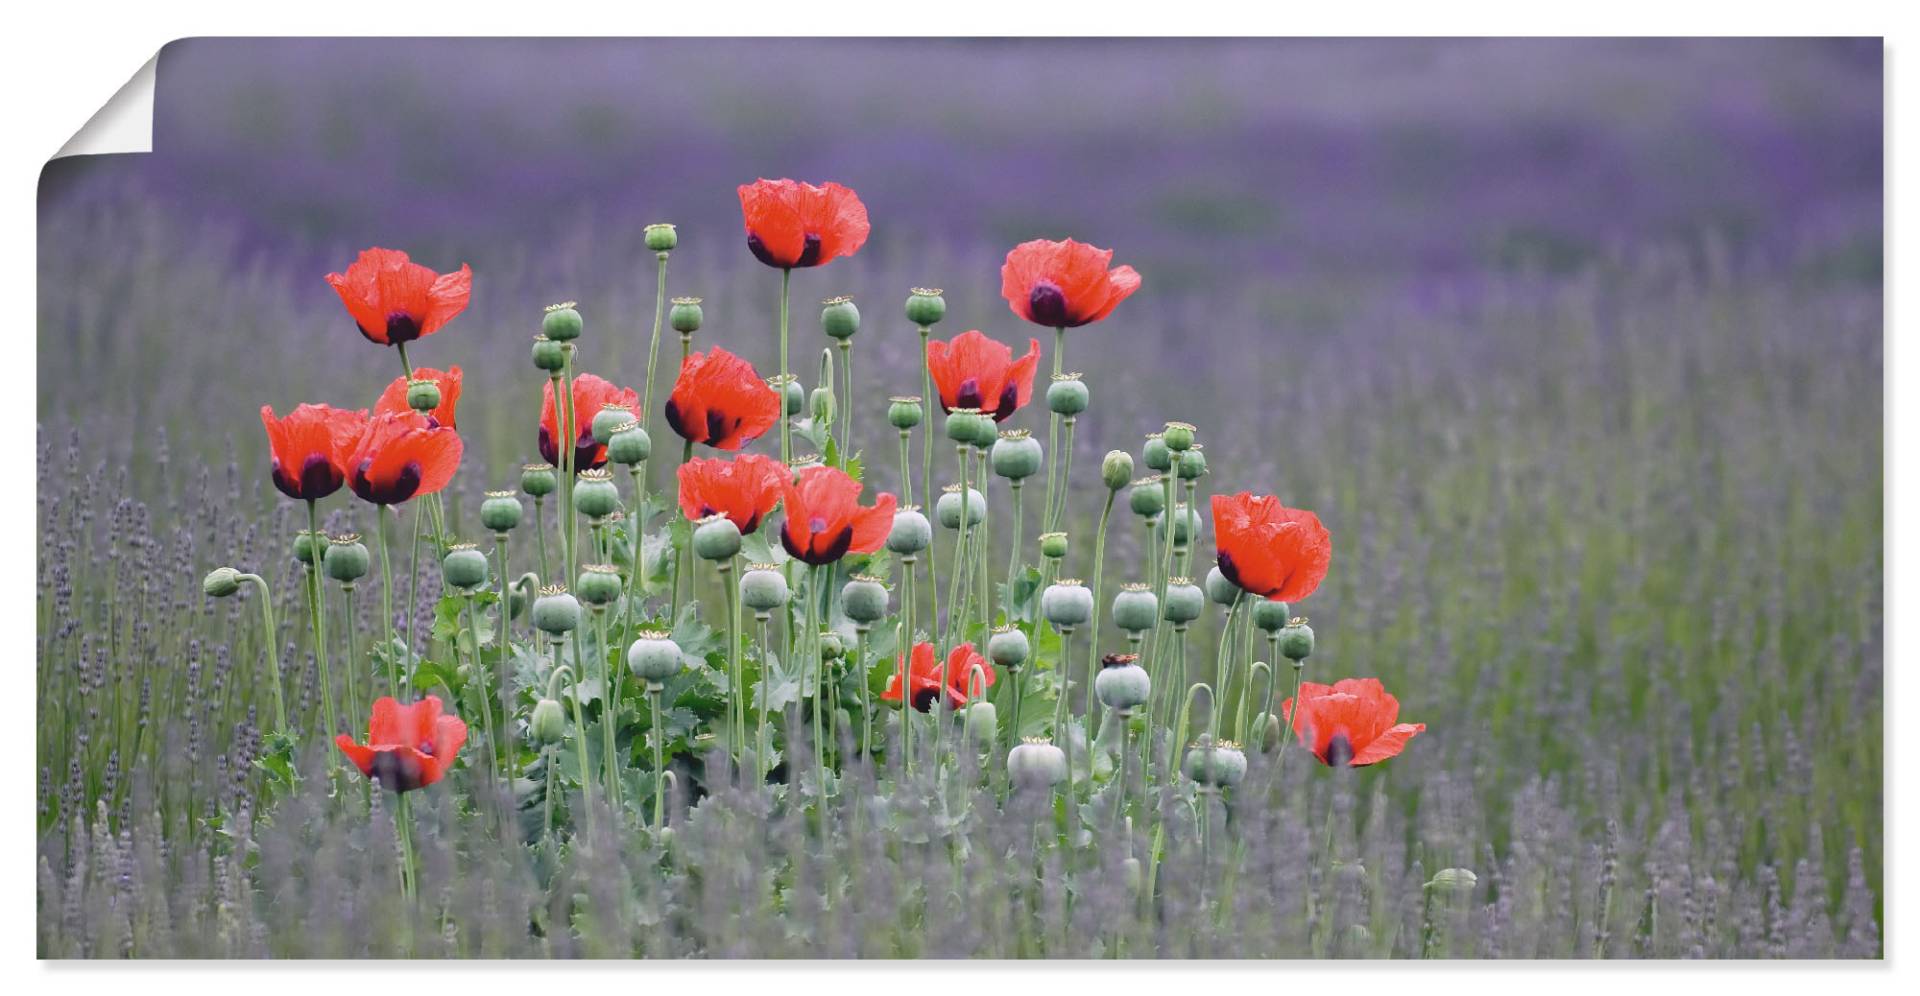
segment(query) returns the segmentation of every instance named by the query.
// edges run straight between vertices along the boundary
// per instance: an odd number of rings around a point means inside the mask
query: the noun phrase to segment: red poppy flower
[[[574,462],[574,471],[598,468],[607,462],[607,447],[596,441],[592,432],[592,421],[605,405],[613,404],[637,411],[640,398],[635,390],[619,387],[591,373],[581,373],[574,376],[571,389],[572,409],[569,418],[576,432]],[[561,431],[552,378],[545,386],[537,446],[544,460],[556,466],[560,464],[560,455],[555,442]]]
[[[363,335],[372,342],[385,345],[402,344],[436,332],[467,307],[471,289],[471,269],[464,263],[458,272],[442,274],[422,265],[411,262],[406,252],[375,247],[363,251],[345,273],[328,273],[326,280],[337,292]]]
[[[930,340],[926,347],[931,377],[938,390],[943,410],[949,412],[957,408],[978,409],[992,416],[995,421],[1003,421],[1031,400],[1040,347],[1038,339],[1030,339],[1029,352],[1015,361],[1010,348],[976,330],[969,330],[948,341]]]
[[[1312,594],[1327,574],[1331,555],[1330,534],[1313,512],[1285,507],[1276,497],[1243,492],[1233,495],[1216,494],[1211,498],[1218,566],[1225,577],[1248,592],[1277,601],[1295,602]]]
[[[789,179],[761,180],[738,187],[748,246],[753,255],[766,265],[782,268],[818,266],[859,251],[869,235],[870,225],[865,207],[853,190],[831,181],[819,187]]]
[[[462,368],[456,365],[444,372],[430,367],[415,367],[412,379],[437,381],[441,391],[441,402],[428,416],[436,423],[451,428],[457,428],[455,415],[462,384]],[[409,378],[402,376],[394,379],[380,395],[373,410],[375,415],[412,410],[408,402]]]
[[[963,708],[968,702],[968,691],[972,666],[979,664],[984,672],[984,688],[990,688],[997,679],[993,665],[977,652],[972,643],[963,643],[953,648],[943,666],[936,658],[934,645],[927,641],[915,644],[907,670],[912,706],[916,711],[929,712],[940,695],[944,669],[948,706],[952,709]],[[900,702],[903,698],[897,669],[882,696],[883,701]]]
[[[777,425],[784,409],[779,394],[764,381],[747,361],[717,346],[705,353],[694,352],[684,361],[664,411],[669,425],[685,439],[723,450],[737,450]]]
[[[416,496],[436,493],[447,485],[457,471],[463,450],[462,440],[454,429],[438,425],[425,415],[410,411],[382,414],[371,419],[349,458],[347,482],[358,497],[378,505],[398,504]]]
[[[1002,269],[1002,293],[1014,313],[1030,322],[1050,327],[1078,327],[1106,318],[1117,304],[1139,289],[1141,278],[1129,265],[1108,270],[1114,253],[1070,239],[1063,241],[1035,240],[1020,244],[1008,253]]]
[[[382,697],[373,704],[367,744],[356,743],[350,734],[341,733],[334,738],[337,746],[367,777],[377,778],[383,787],[399,793],[429,786],[440,780],[455,760],[468,735],[466,723],[456,716],[442,715],[442,701],[431,695],[404,707],[392,697]]]
[[[784,487],[790,476],[788,468],[778,460],[755,454],[744,454],[732,459],[696,458],[682,465],[678,471],[680,509],[690,521],[722,513],[744,534],[753,532],[767,514],[771,513],[783,497]]]
[[[367,412],[338,409],[322,404],[301,404],[285,417],[276,418],[270,406],[263,406],[259,412],[270,444],[273,482],[281,492],[292,498],[313,501],[332,495],[344,483],[351,453],[367,423]]]
[[[1374,678],[1348,678],[1330,686],[1306,681],[1300,685],[1298,707],[1291,696],[1282,702],[1280,716],[1292,716],[1292,725],[1302,745],[1310,749],[1319,760],[1331,766],[1367,766],[1398,755],[1411,738],[1427,729],[1424,723],[1396,723],[1400,703]]]
[[[783,545],[792,556],[814,566],[833,563],[848,553],[870,553],[881,547],[891,529],[897,500],[891,493],[880,494],[875,506],[868,508],[856,504],[863,486],[838,468],[818,465],[801,470],[796,483],[791,477],[783,478],[785,520],[781,533]]]

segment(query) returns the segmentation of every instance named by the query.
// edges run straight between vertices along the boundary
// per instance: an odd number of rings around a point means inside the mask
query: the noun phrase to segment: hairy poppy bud
[[[976,745],[983,749],[990,748],[997,737],[997,710],[991,702],[982,700],[971,703],[965,710],[964,721],[966,733]]]
[[[1115,624],[1125,631],[1136,634],[1152,629],[1158,620],[1158,597],[1147,585],[1135,581],[1123,584],[1112,605],[1112,617]]]
[[[704,559],[717,562],[728,561],[742,548],[742,537],[739,527],[722,513],[698,520],[691,536],[694,553]]]
[[[1151,691],[1151,680],[1146,670],[1139,666],[1136,654],[1115,654],[1104,657],[1101,669],[1095,678],[1094,687],[1095,695],[1102,704],[1119,712],[1125,713],[1147,702]]]
[[[619,509],[620,501],[617,486],[612,482],[611,475],[603,469],[591,469],[580,472],[574,492],[574,504],[580,513],[592,519],[602,519]]]
[[[962,498],[959,484],[945,486],[936,506],[936,515],[942,527],[950,529],[959,529],[961,521]],[[980,491],[968,487],[965,501],[968,525],[973,526],[983,523],[987,516],[987,503]]]
[[[1043,616],[1057,627],[1065,629],[1083,625],[1091,619],[1093,610],[1093,598],[1091,592],[1076,579],[1062,579],[1048,586],[1042,593],[1040,606]]]
[[[566,366],[566,353],[561,343],[552,339],[545,335],[537,335],[534,340],[531,352],[533,363],[539,369],[554,375]]]
[[[843,588],[841,594],[842,607],[848,619],[857,624],[869,625],[884,617],[889,607],[889,592],[880,579],[869,575],[855,574]]]
[[[1143,450],[1143,461],[1150,470],[1161,473],[1169,472],[1172,468],[1172,452],[1166,444],[1162,433],[1152,433],[1147,435]]]
[[[203,591],[208,597],[223,598],[236,594],[240,586],[241,572],[231,567],[220,567],[208,573],[203,580]]]
[[[924,415],[921,397],[895,396],[890,398],[887,413],[888,422],[895,428],[904,432],[920,425]]]
[[[629,407],[615,403],[605,403],[593,416],[590,423],[590,430],[594,440],[603,445],[609,442],[614,431],[621,427],[635,422],[635,415]]]
[[[575,589],[580,599],[592,606],[602,607],[612,604],[621,596],[623,586],[617,567],[603,564],[590,564],[581,566]]]
[[[440,406],[442,395],[438,380],[423,378],[409,381],[406,393],[406,401],[410,409],[418,412],[429,413]]]
[[[1067,767],[1064,752],[1048,739],[1029,737],[1012,749],[1007,760],[1007,769],[1010,781],[1018,788],[1048,788],[1066,779]]]
[[[343,584],[350,584],[367,575],[370,570],[370,555],[367,547],[360,540],[359,535],[350,533],[332,537],[323,556],[322,566],[328,577]]]
[[[655,223],[646,225],[643,231],[646,246],[650,251],[663,254],[669,252],[677,247],[677,231],[675,225],[668,223]]]
[[[701,328],[703,320],[702,299],[697,297],[677,297],[672,300],[669,316],[670,327],[684,336],[690,335]]]
[[[770,612],[785,605],[790,597],[790,590],[783,573],[776,565],[754,564],[744,573],[740,582],[740,592],[743,605],[757,613]]]
[[[789,374],[778,374],[766,379],[768,385],[782,396],[784,415],[790,417],[797,416],[804,410],[807,400],[806,394],[795,375]]]
[[[1164,444],[1171,450],[1176,452],[1185,451],[1193,446],[1196,432],[1196,427],[1189,423],[1174,421],[1168,421],[1165,426],[1162,436]]]
[[[1273,713],[1261,712],[1252,722],[1252,742],[1262,753],[1271,753],[1280,745],[1283,728],[1283,721]]]
[[[979,431],[979,423],[986,418],[979,409],[967,408],[955,408],[949,411],[945,425],[947,438],[957,443],[970,444],[977,438]]]
[[[1208,468],[1202,446],[1196,445],[1180,453],[1176,465],[1176,472],[1179,480],[1194,480],[1204,475]]]
[[[994,474],[1013,481],[1019,481],[1036,473],[1041,467],[1043,458],[1042,445],[1026,430],[1011,430],[999,433],[991,451],[990,460]]]
[[[292,551],[295,559],[299,562],[310,566],[314,563],[315,549],[315,534],[309,530],[301,530],[295,533],[292,545]]]
[[[665,631],[645,631],[628,647],[627,662],[630,671],[637,678],[650,684],[661,684],[679,673],[683,665],[682,651]]]
[[[943,319],[946,307],[941,288],[912,288],[905,307],[908,320],[918,328],[926,328],[934,325]]]
[[[1473,871],[1463,868],[1447,868],[1436,872],[1434,876],[1424,887],[1450,899],[1459,899],[1470,898],[1477,884],[1477,876]]]
[[[904,506],[896,510],[892,526],[886,540],[886,546],[889,551],[902,556],[914,555],[927,548],[932,543],[932,526],[917,506]]]
[[[1066,532],[1050,532],[1039,535],[1040,548],[1043,557],[1052,560],[1059,560],[1065,557],[1069,549],[1069,538]]]
[[[1103,482],[1110,492],[1117,492],[1128,485],[1134,473],[1134,463],[1130,454],[1118,449],[1108,451],[1103,459],[1101,467],[1101,474]]]
[[[1029,640],[1024,631],[1016,626],[1009,625],[996,628],[987,642],[987,656],[994,664],[1010,669],[1018,668],[1029,659],[1031,651]]]
[[[560,701],[548,698],[542,698],[536,703],[529,720],[529,733],[536,742],[543,744],[553,744],[563,739],[565,730],[565,716]]]
[[[630,467],[647,461],[651,454],[651,438],[638,421],[628,421],[614,429],[607,443],[609,459],[614,463]]]
[[[1200,588],[1183,576],[1169,579],[1166,589],[1166,600],[1162,613],[1166,620],[1178,624],[1190,623],[1201,615],[1205,604],[1205,596]]]
[[[1134,513],[1144,518],[1150,518],[1158,515],[1164,510],[1165,504],[1164,486],[1160,475],[1151,475],[1134,481],[1128,495],[1129,507]]]
[[[1218,566],[1211,568],[1205,578],[1205,590],[1210,600],[1219,605],[1231,606],[1238,602],[1245,593],[1239,586],[1227,579]]]
[[[1078,372],[1054,375],[1046,393],[1046,402],[1050,411],[1059,415],[1071,417],[1084,412],[1090,404],[1090,391]]]
[[[520,525],[523,510],[516,493],[510,490],[485,491],[485,497],[480,507],[480,519],[486,529],[495,533],[505,533]]]
[[[1261,599],[1253,603],[1252,617],[1255,625],[1263,631],[1272,634],[1284,628],[1288,623],[1290,616],[1290,608],[1286,602]]]
[[[1204,736],[1191,745],[1182,765],[1183,774],[1199,784],[1218,788],[1236,786],[1244,777],[1247,770],[1247,759],[1237,743],[1225,740],[1215,742]]]
[[[532,607],[532,621],[537,628],[551,636],[557,637],[577,628],[581,617],[581,607],[577,599],[563,586],[553,585],[542,588]]]
[[[486,585],[489,573],[487,559],[472,543],[459,543],[451,546],[443,559],[443,580],[447,586],[459,589],[472,589]]]
[[[837,413],[836,397],[831,387],[824,383],[811,392],[808,399],[808,408],[810,416],[816,423],[824,425],[832,423]]]
[[[579,338],[583,332],[583,320],[574,303],[570,301],[548,306],[542,321],[542,333],[552,340],[563,343]]]
[[[831,338],[838,340],[847,340],[854,336],[859,329],[860,315],[852,297],[842,296],[824,300],[821,315],[822,331]]]
[[[1314,633],[1304,618],[1296,618],[1280,631],[1280,650],[1282,655],[1298,665],[1309,657],[1314,649]]]
[[[557,475],[554,467],[546,462],[523,465],[520,483],[521,490],[531,496],[539,498],[554,492],[558,487]]]

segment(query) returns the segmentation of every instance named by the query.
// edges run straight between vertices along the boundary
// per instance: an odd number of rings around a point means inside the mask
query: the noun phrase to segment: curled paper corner
[[[151,152],[156,71],[159,55],[155,54],[53,155],[55,159],[69,156]]]

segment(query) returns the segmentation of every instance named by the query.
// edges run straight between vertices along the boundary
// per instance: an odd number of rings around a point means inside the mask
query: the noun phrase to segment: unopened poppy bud
[[[1010,669],[1018,668],[1029,659],[1031,652],[1029,639],[1023,630],[1016,626],[1009,625],[996,628],[987,642],[987,656],[994,664]]]
[[[1064,629],[1076,627],[1087,623],[1093,616],[1093,598],[1091,592],[1076,579],[1062,579],[1043,590],[1041,600],[1041,609],[1043,616],[1057,627]]]
[[[1165,442],[1163,433],[1153,433],[1147,435],[1143,450],[1143,461],[1150,470],[1160,473],[1169,472],[1172,468],[1172,452]]]
[[[536,703],[529,720],[529,733],[536,742],[543,744],[553,744],[563,739],[565,731],[565,716],[560,701],[548,698],[542,698]]]
[[[1281,742],[1283,723],[1281,719],[1272,713],[1264,712],[1256,716],[1252,724],[1252,743],[1264,753],[1270,753],[1277,749]]]
[[[580,513],[592,519],[602,519],[620,508],[618,488],[612,481],[610,473],[603,469],[590,469],[580,472],[574,491],[574,504]]]
[[[1124,451],[1116,449],[1108,452],[1103,459],[1101,467],[1101,474],[1103,482],[1110,492],[1116,492],[1126,487],[1131,481],[1134,471],[1134,463],[1131,455]]]
[[[889,606],[889,593],[880,578],[856,573],[843,587],[841,594],[842,607],[848,619],[857,624],[870,624],[884,618]]]
[[[1191,744],[1182,766],[1183,773],[1199,784],[1218,788],[1236,786],[1244,777],[1247,770],[1247,758],[1236,742],[1224,740],[1213,742],[1204,736]]]
[[[524,512],[516,493],[510,490],[487,491],[480,507],[480,518],[483,526],[493,533],[504,533],[518,527]]]
[[[551,636],[557,637],[576,628],[580,621],[582,609],[579,602],[564,586],[554,585],[542,588],[532,607],[532,621],[537,628]]]
[[[1009,480],[1018,481],[1033,475],[1040,469],[1043,461],[1042,445],[1026,430],[1011,430],[1000,433],[991,450],[990,461],[994,473]]]
[[[350,584],[367,575],[370,570],[370,553],[358,535],[350,533],[332,537],[323,556],[322,566],[329,578],[343,584]]]
[[[1069,535],[1064,532],[1050,532],[1039,535],[1039,541],[1040,549],[1043,557],[1051,560],[1061,560],[1067,555],[1069,548]]]
[[[924,415],[921,397],[895,396],[890,398],[887,413],[888,422],[895,428],[904,432],[920,425]]]
[[[1026,738],[1022,743],[1014,747],[1007,757],[1007,769],[1010,781],[1018,788],[1046,788],[1056,785],[1066,778],[1067,768],[1064,752],[1045,738]]]
[[[296,532],[292,544],[292,551],[296,561],[310,566],[314,563],[315,549],[315,534],[307,529]]]
[[[534,338],[531,355],[534,365],[539,369],[552,374],[562,370],[566,364],[566,353],[561,343],[545,335],[539,335]]]
[[[669,316],[670,327],[684,336],[692,334],[701,328],[703,320],[702,299],[697,297],[677,297],[672,300]]]
[[[887,549],[896,554],[906,556],[914,555],[927,548],[932,543],[932,526],[917,506],[906,506],[897,509],[886,542]]]
[[[703,559],[718,562],[729,561],[742,547],[742,536],[738,526],[723,514],[700,519],[695,525],[692,536],[693,551]]]
[[[645,631],[628,647],[627,662],[630,671],[637,679],[652,684],[662,684],[679,673],[683,666],[683,656],[680,648],[666,631]]]
[[[428,413],[439,407],[442,399],[442,393],[438,381],[430,378],[409,380],[406,396],[407,405],[414,411]]]
[[[470,543],[459,543],[451,546],[443,559],[443,580],[447,586],[459,589],[472,589],[486,585],[489,571],[486,556]]]
[[[629,421],[614,429],[607,443],[609,459],[614,463],[631,467],[647,461],[652,453],[650,436],[638,421]]]
[[[1112,603],[1112,615],[1114,623],[1126,632],[1137,634],[1152,629],[1158,620],[1158,597],[1147,585],[1136,582],[1129,582],[1124,584]]]
[[[1151,692],[1151,680],[1146,670],[1139,665],[1136,654],[1115,654],[1104,657],[1101,669],[1095,678],[1094,687],[1095,695],[1102,704],[1119,712],[1125,713],[1147,702]]]
[[[1314,649],[1314,633],[1304,618],[1296,618],[1280,631],[1280,651],[1283,656],[1297,664],[1310,657]]]
[[[740,592],[743,606],[757,613],[770,612],[785,605],[790,598],[790,590],[783,573],[776,565],[754,564],[744,573],[740,582]]]
[[[978,422],[986,417],[978,409],[966,408],[954,408],[948,414],[945,426],[947,437],[956,443],[969,444],[978,436]]]
[[[1128,857],[1122,861],[1124,879],[1130,893],[1138,894],[1142,889],[1144,882],[1144,875],[1143,864],[1138,858]]]
[[[803,410],[808,399],[796,376],[791,374],[775,375],[767,379],[768,386],[782,395],[784,414],[789,417],[798,416]]]
[[[983,750],[991,747],[997,737],[997,711],[992,702],[982,700],[974,702],[966,708],[964,717],[965,731],[976,746]]]
[[[860,320],[860,314],[852,298],[844,296],[824,300],[821,315],[822,331],[831,338],[838,340],[850,339],[858,332]]]
[[[1205,596],[1202,590],[1187,578],[1177,577],[1169,580],[1166,589],[1166,598],[1162,616],[1168,621],[1177,624],[1190,623],[1201,616],[1205,603]]]
[[[1193,446],[1196,432],[1196,427],[1186,422],[1168,421],[1165,426],[1162,436],[1164,444],[1171,450],[1176,452],[1185,451]]]
[[[1147,519],[1158,515],[1164,510],[1165,502],[1164,486],[1160,475],[1149,475],[1133,482],[1128,495],[1129,507],[1137,515]]]
[[[1463,868],[1447,868],[1436,872],[1433,878],[1425,884],[1425,888],[1434,891],[1445,898],[1458,899],[1470,898],[1477,884],[1477,876],[1473,871]]]
[[[1209,599],[1218,605],[1231,606],[1238,602],[1245,593],[1239,586],[1227,579],[1218,566],[1211,568],[1205,578],[1205,590]]]
[[[600,564],[582,565],[574,590],[580,599],[589,605],[600,607],[609,606],[621,596],[623,588],[621,577],[616,566]]]
[[[946,307],[941,288],[912,288],[905,307],[908,320],[919,328],[931,327],[943,319]]]
[[[819,634],[819,651],[824,660],[840,660],[846,656],[847,642],[838,632],[831,630],[822,630]]]
[[[583,332],[583,320],[574,303],[570,301],[548,306],[542,321],[542,333],[552,340],[563,343],[579,338]]]
[[[668,223],[655,223],[646,225],[643,231],[646,246],[652,252],[666,254],[677,247],[677,231],[675,225]]]
[[[538,498],[553,493],[558,487],[557,475],[554,467],[546,462],[523,465],[520,483],[521,490],[531,496]]]
[[[810,393],[808,401],[809,416],[817,423],[823,425],[832,423],[837,413],[836,397],[831,387],[823,383]]]
[[[228,597],[238,592],[241,582],[241,572],[231,567],[219,567],[208,573],[203,580],[203,591],[208,597],[223,598]]]
[[[962,498],[959,484],[945,486],[936,506],[936,516],[943,528],[958,529],[961,523]],[[987,503],[980,491],[968,487],[965,502],[969,527],[983,523],[987,516]]]
[[[1261,630],[1270,634],[1278,632],[1287,625],[1290,617],[1290,608],[1287,602],[1261,599],[1253,604],[1252,615],[1255,625]]]
[[[1190,542],[1191,537],[1197,535],[1202,527],[1198,513],[1185,502],[1178,502],[1172,519],[1173,529],[1173,540],[1176,546],[1184,545]]]
[[[1068,417],[1075,416],[1085,411],[1090,404],[1090,391],[1078,372],[1054,375],[1046,393],[1047,406],[1051,412]]]
[[[1207,463],[1201,446],[1196,446],[1180,452],[1176,466],[1177,477],[1181,480],[1194,480],[1204,475],[1207,469]]]
[[[609,442],[614,431],[635,421],[634,414],[629,407],[615,403],[605,403],[594,415],[590,423],[590,430],[594,440],[603,445]]]

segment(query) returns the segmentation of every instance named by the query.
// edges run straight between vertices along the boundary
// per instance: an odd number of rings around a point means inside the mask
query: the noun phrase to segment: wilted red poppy
[[[349,458],[347,482],[356,495],[376,505],[398,504],[416,496],[436,493],[450,482],[458,468],[463,449],[462,440],[454,429],[434,424],[427,416],[410,411],[381,414],[371,419]]]
[[[1310,749],[1320,761],[1331,766],[1367,766],[1398,755],[1411,738],[1426,729],[1425,723],[1396,723],[1400,703],[1374,678],[1348,678],[1330,686],[1306,681],[1300,685],[1298,707],[1291,697],[1283,701],[1280,716],[1292,716],[1292,724],[1302,745]]]
[[[866,241],[870,231],[866,208],[852,189],[830,182],[818,187],[789,179],[761,180],[737,187],[749,249],[765,265],[782,268],[821,266],[839,257],[854,255]]]
[[[259,411],[270,445],[273,481],[278,489],[291,498],[313,501],[332,495],[344,483],[351,454],[367,423],[367,412],[339,409],[323,404],[301,404],[285,417],[276,418],[270,405]]]
[[[949,343],[930,339],[926,348],[931,377],[938,390],[943,410],[949,412],[956,408],[981,410],[1002,422],[1029,401],[1039,358],[1040,341],[1031,338],[1028,352],[1018,360],[1013,359],[1011,348],[975,330],[971,330],[954,337]]]
[[[749,362],[717,346],[704,353],[694,352],[685,359],[665,407],[666,421],[682,438],[723,450],[737,450],[774,427],[781,417],[783,405],[779,394],[760,377]]]
[[[422,265],[411,262],[406,252],[375,247],[363,251],[345,273],[328,273],[326,280],[337,292],[363,335],[375,343],[386,345],[403,344],[436,332],[467,307],[471,289],[471,269],[464,263],[458,272],[442,274]]]
[[[1225,577],[1248,592],[1277,601],[1295,602],[1312,594],[1327,574],[1331,555],[1330,534],[1313,512],[1285,507],[1276,497],[1243,492],[1232,495],[1216,494],[1211,498],[1218,566]]]
[[[591,420],[607,405],[616,405],[637,411],[640,397],[633,389],[621,388],[602,378],[588,372],[574,375],[571,392],[572,410],[568,417],[575,431],[574,471],[579,471],[601,467],[607,462],[607,447],[594,439]],[[550,377],[544,390],[543,405],[538,437],[538,450],[547,462],[559,466],[560,454],[555,443],[561,432],[552,379]]]
[[[934,646],[928,642],[920,642],[915,645],[907,668],[912,708],[922,712],[929,712],[940,696],[944,669],[948,706],[952,709],[963,708],[968,702],[969,681],[973,665],[978,664],[984,672],[984,688],[990,688],[997,679],[993,665],[977,652],[972,643],[963,643],[953,648],[943,666],[937,658]],[[903,698],[897,669],[882,696],[883,701],[900,702]]]
[[[682,464],[678,471],[680,509],[689,520],[698,520],[717,514],[726,515],[743,534],[753,532],[767,514],[771,513],[781,500],[790,474],[787,466],[777,460],[756,454],[744,454],[731,459],[697,458]]]
[[[452,765],[468,736],[466,722],[455,716],[442,714],[442,701],[431,695],[410,705],[402,705],[392,697],[382,697],[373,704],[367,744],[357,743],[350,734],[337,734],[335,744],[368,777],[377,779],[384,788],[400,793],[428,786],[440,780]]]
[[[1070,239],[1064,241],[1034,240],[1020,244],[1008,253],[1002,269],[1002,293],[1014,313],[1030,322],[1050,327],[1078,327],[1106,318],[1119,303],[1140,288],[1141,276],[1128,265],[1108,270],[1114,253]]]
[[[785,519],[781,534],[784,547],[794,557],[814,566],[833,563],[849,553],[869,553],[881,547],[891,529],[897,499],[890,493],[881,493],[874,507],[861,507],[856,503],[863,486],[838,468],[818,465],[800,470],[797,482],[783,477]]]
[[[457,429],[456,410],[462,386],[462,368],[456,365],[444,372],[430,367],[415,367],[412,379],[436,381],[441,391],[441,403],[427,415],[437,424]],[[408,402],[409,378],[403,375],[394,379],[380,395],[373,410],[375,415],[412,410]]]

